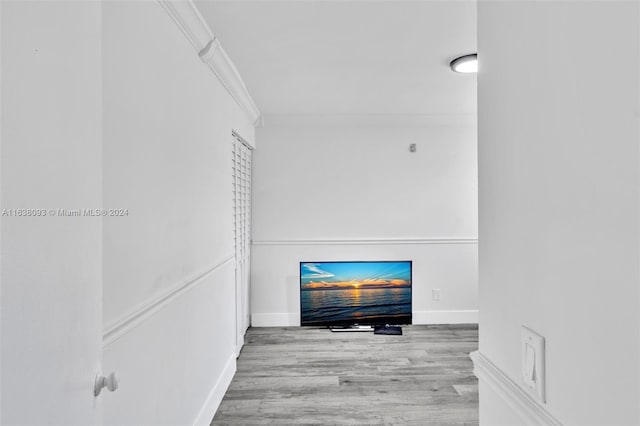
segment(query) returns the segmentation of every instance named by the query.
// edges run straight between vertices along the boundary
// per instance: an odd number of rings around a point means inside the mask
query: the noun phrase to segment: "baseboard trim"
[[[479,320],[478,310],[436,310],[432,311],[413,311],[413,324],[477,324]]]
[[[203,282],[205,278],[211,275],[236,259],[234,254],[230,254],[212,266],[178,283],[172,287],[142,303],[131,311],[109,325],[103,330],[103,348],[107,347],[123,336],[143,323],[165,306],[172,302],[187,292]]]
[[[478,324],[478,310],[448,310],[446,311],[413,311],[413,324]],[[254,327],[275,327],[296,326],[300,325],[299,313],[254,313],[251,317],[251,325]]]
[[[552,416],[543,405],[538,402],[523,389],[490,360],[479,351],[474,351],[470,355],[474,365],[474,374],[482,383],[486,385],[494,392],[528,425],[561,425],[562,423]]]
[[[232,354],[229,358],[222,373],[216,382],[213,388],[209,394],[202,408],[198,414],[194,422],[194,426],[209,426],[235,374],[237,365],[235,354]]]
[[[251,316],[251,327],[269,327],[292,326],[300,326],[300,318],[299,314],[295,313],[253,313]]]
[[[478,244],[478,238],[381,238],[377,239],[359,238],[353,239],[331,239],[279,240],[262,240],[252,241],[252,245],[257,246],[303,245],[393,245],[416,244]]]

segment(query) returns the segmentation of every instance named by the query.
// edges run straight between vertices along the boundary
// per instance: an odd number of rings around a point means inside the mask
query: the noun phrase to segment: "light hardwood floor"
[[[476,325],[424,326],[403,326],[403,336],[375,335],[371,332],[331,333],[328,329],[294,327],[280,328],[252,328],[248,330],[245,345],[238,360],[237,372],[213,420],[211,425],[293,424],[341,425],[346,424],[425,425],[478,425],[478,384],[473,375],[469,352],[477,349],[478,330]]]

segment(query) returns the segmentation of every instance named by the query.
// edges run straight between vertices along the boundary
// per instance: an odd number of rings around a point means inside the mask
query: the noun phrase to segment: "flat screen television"
[[[301,326],[341,326],[390,324],[399,325],[412,323],[412,261],[321,261],[319,262],[300,262],[300,290]]]

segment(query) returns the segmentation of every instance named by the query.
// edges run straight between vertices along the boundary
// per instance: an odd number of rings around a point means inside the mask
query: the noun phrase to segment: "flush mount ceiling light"
[[[454,72],[463,73],[476,73],[478,69],[477,60],[477,53],[462,56],[455,59],[450,62],[450,67]]]

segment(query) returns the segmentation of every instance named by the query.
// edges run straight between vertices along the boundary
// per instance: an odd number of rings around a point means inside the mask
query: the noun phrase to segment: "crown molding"
[[[177,25],[193,46],[196,52],[201,52],[214,37],[206,22],[193,2],[189,0],[185,1],[175,0],[157,0],[160,4]]]
[[[471,126],[477,125],[477,114],[472,114],[266,114],[264,117],[267,122],[267,127],[359,127],[363,126],[384,128],[405,127],[428,127],[441,126],[448,127]]]
[[[262,121],[260,112],[251,97],[238,71],[218,40],[214,37],[199,53],[200,57],[210,68],[218,78],[226,89],[241,107],[247,115],[254,126],[258,127]]]
[[[222,47],[218,39],[214,36],[209,27],[192,0],[157,0],[162,7],[177,25],[195,49],[202,61],[207,64],[228,92],[241,108],[255,127],[260,127],[262,123],[261,114],[250,95],[238,71]]]
[[[538,402],[507,375],[489,359],[478,350],[470,353],[474,368],[473,372],[478,379],[490,388],[523,420],[529,425],[559,425],[563,424],[547,411],[545,407]]]

